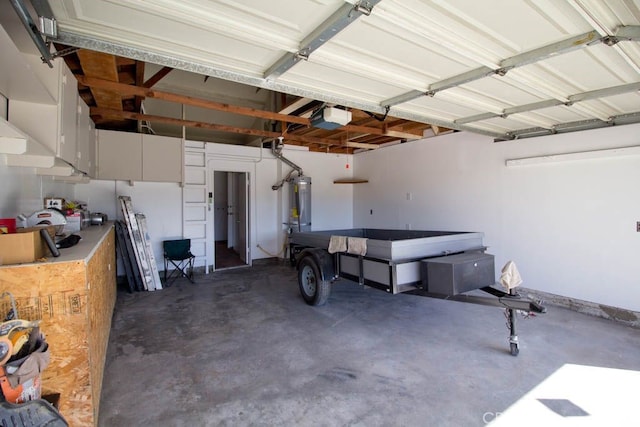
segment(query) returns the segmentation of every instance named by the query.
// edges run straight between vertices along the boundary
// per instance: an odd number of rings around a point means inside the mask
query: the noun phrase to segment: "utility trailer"
[[[395,294],[402,293],[505,308],[508,316],[510,352],[515,357],[519,352],[516,328],[516,315],[518,310],[528,313],[543,313],[547,310],[538,302],[522,297],[513,288],[506,292],[493,286],[496,282],[494,274],[494,256],[487,253],[483,241],[484,234],[479,232],[466,232],[372,229],[347,229],[309,232],[293,232],[289,237],[290,261],[298,270],[298,285],[305,303],[312,305],[323,305],[329,297],[331,283],[341,278],[349,279],[360,284]],[[491,296],[472,295],[468,292],[481,290]]]

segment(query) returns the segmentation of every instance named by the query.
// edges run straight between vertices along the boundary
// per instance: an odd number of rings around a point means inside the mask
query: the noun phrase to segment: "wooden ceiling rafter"
[[[97,107],[93,107],[89,110],[92,116],[98,116],[103,118],[118,119],[138,120],[168,124],[193,128],[207,129],[224,132],[237,133],[267,138],[277,138],[283,135],[279,132],[269,131],[236,127],[212,123],[146,114]],[[331,140],[322,138],[310,137],[299,135],[285,134],[284,137],[286,141],[297,141],[301,143],[314,144],[325,146],[333,146],[347,148],[339,141]]]
[[[114,82],[118,84],[119,78],[116,57],[111,55],[84,49],[80,49],[77,53],[84,75],[90,78],[97,78],[101,80]],[[95,100],[95,104],[99,107],[122,110],[122,98],[118,93],[97,87],[91,87],[90,90]]]
[[[428,124],[375,114],[351,108],[352,122],[333,131],[312,126],[307,113],[323,104],[318,101],[303,98],[288,100],[286,94],[281,94],[281,105],[289,104],[278,113],[240,106],[157,90],[151,88],[174,69],[164,66],[145,81],[144,76],[145,62],[81,49],[65,58],[78,80],[81,98],[92,108],[92,116],[98,128],[129,131],[140,130],[140,121],[177,120],[165,117],[149,115],[142,111],[142,103],[145,98],[152,98],[175,103],[248,116],[259,119],[279,122],[284,132],[270,132],[187,120],[185,126],[256,136],[269,137],[284,135],[291,144],[304,146],[313,151],[340,153],[351,153],[356,149],[375,149],[381,144],[402,140],[413,140],[423,138],[425,130],[430,129],[434,135],[449,130]],[[176,122],[162,121],[167,124],[180,125]],[[114,114],[119,110],[124,114]],[[304,118],[301,112],[307,111]]]
[[[259,118],[299,124],[306,126],[305,132],[328,132],[324,129],[311,127],[310,120],[306,118],[245,107],[231,105],[185,95],[181,95],[134,85],[130,85],[84,76],[77,76],[79,82],[86,86],[117,92],[122,96],[138,96],[159,99],[166,101],[205,108]],[[404,138],[417,139],[422,137],[416,134],[396,131],[375,127],[352,125],[348,124],[339,128],[339,130],[354,133],[371,134],[396,138]]]
[[[84,76],[77,76],[79,82],[84,85],[91,87],[95,87],[116,92],[122,94],[137,95],[149,98],[160,99],[165,101],[194,106],[209,109],[271,120],[284,121],[291,123],[296,123],[306,125],[310,125],[309,119],[260,110],[248,107],[237,106],[203,99],[185,95],[181,95],[149,88],[122,84],[106,80],[93,78]]]
[[[146,81],[144,82],[140,81],[136,81],[136,86],[141,86],[147,88],[151,88],[163,78],[170,73],[173,69],[170,67],[165,66],[157,72]]]

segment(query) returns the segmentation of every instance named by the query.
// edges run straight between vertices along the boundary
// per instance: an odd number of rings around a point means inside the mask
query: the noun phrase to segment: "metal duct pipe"
[[[281,182],[272,186],[272,190],[279,190],[283,186],[285,182],[289,181],[293,172],[293,170],[297,171],[299,176],[304,176],[302,168],[286,158],[281,154],[283,137],[278,137],[278,143],[273,139],[271,146],[271,151],[274,156],[282,161],[293,169]]]

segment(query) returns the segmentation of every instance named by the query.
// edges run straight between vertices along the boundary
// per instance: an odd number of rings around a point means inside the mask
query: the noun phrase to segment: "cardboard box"
[[[0,234],[0,265],[4,265],[22,263],[29,263],[44,257],[50,256],[50,252],[45,240],[41,238],[40,229],[46,228],[53,240],[55,237],[55,226],[48,226],[46,227],[19,228],[17,233],[5,234]]]

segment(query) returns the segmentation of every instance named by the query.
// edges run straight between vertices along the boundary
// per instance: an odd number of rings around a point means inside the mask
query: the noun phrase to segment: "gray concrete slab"
[[[334,426],[349,425],[462,426],[485,425],[564,365],[573,364],[640,371],[640,330],[552,306],[547,314],[519,321],[520,356],[509,355],[507,323],[501,309],[406,295],[393,296],[346,281],[335,283],[328,304],[319,308],[306,305],[298,293],[296,271],[282,263],[266,263],[255,267],[224,271],[197,277],[195,285],[183,280],[162,291],[118,295],[104,374],[99,426],[134,426],[303,425]]]

